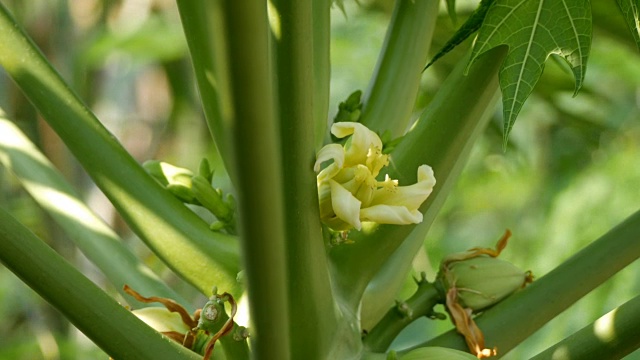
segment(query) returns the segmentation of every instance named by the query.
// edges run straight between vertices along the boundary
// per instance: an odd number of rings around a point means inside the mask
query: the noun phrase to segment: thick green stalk
[[[397,295],[404,286],[408,275],[413,268],[413,259],[424,242],[425,236],[432,223],[424,221],[412,230],[402,244],[384,264],[371,280],[367,286],[363,296],[360,316],[363,329],[370,329],[380,321],[384,315],[386,310],[391,306],[397,298]]]
[[[328,137],[327,127],[330,96],[330,80],[331,76],[330,57],[330,37],[331,33],[330,14],[331,0],[312,0],[313,38],[313,62],[312,67],[314,75],[313,80],[314,87],[313,96],[313,108],[315,149],[319,150],[324,142]]]
[[[402,330],[413,321],[423,316],[427,316],[433,312],[433,307],[438,303],[440,296],[436,288],[425,280],[419,286],[413,296],[404,302],[399,303],[388,311],[381,320],[367,335],[364,339],[365,347],[369,350],[376,352],[386,352],[391,343]]]
[[[447,79],[434,99],[413,129],[395,149],[391,154],[392,164],[389,176],[399,179],[400,186],[416,182],[416,170],[422,164],[429,164],[434,170],[437,182],[433,192],[420,209],[424,215],[423,222],[432,223],[461,170],[474,141],[479,137],[486,122],[486,112],[494,105],[498,87],[497,72],[505,53],[501,48],[478,60],[470,70],[468,76],[463,74],[467,59],[463,60]],[[416,226],[412,225],[381,225],[368,232],[353,232],[349,235],[355,244],[335,247],[331,253],[331,258],[340,275],[337,279],[337,286],[349,299],[351,306],[357,306],[368,283]],[[410,245],[411,251],[403,252],[401,258],[393,261],[411,262],[421,243],[417,240]]]
[[[125,360],[152,359],[201,359],[199,355],[162,336],[141,321],[85,277],[64,259],[27,229],[8,214],[5,210],[0,208],[0,261],[46,300],[63,313],[73,324],[113,358]]]
[[[36,201],[65,231],[87,258],[98,267],[119,291],[132,303],[142,305],[122,291],[123,284],[127,284],[139,292],[170,298],[184,305],[189,303],[173,291],[131,252],[111,229],[82,202],[82,200],[64,178],[19,129],[16,125],[5,119],[0,108],[0,162],[18,177],[27,191]]]
[[[104,192],[133,230],[165,263],[184,279],[206,294],[215,284],[221,289],[237,292],[236,276],[239,266],[237,245],[234,237],[209,231],[208,225],[153,180],[69,88],[2,5],[0,3],[0,63],[60,137],[100,188]]]
[[[232,360],[249,360],[251,357],[251,353],[246,339],[237,340],[233,338],[233,332],[231,335],[224,336],[220,339],[226,358]]]
[[[364,103],[362,115],[360,121],[373,130],[381,134],[388,130],[393,137],[402,136],[407,129],[415,103],[418,92],[422,70],[426,62],[438,13],[438,0],[397,0],[395,6],[392,17],[378,61],[375,72],[368,89],[364,96]]]
[[[230,114],[229,101],[228,75],[226,71],[225,42],[224,32],[221,25],[223,23],[221,1],[206,1],[176,0],[190,53],[196,80],[205,116],[212,137],[227,169],[231,173],[235,172],[228,167],[234,165],[230,158],[231,149],[229,129]]]
[[[290,359],[289,328],[287,261],[285,239],[282,167],[281,163],[277,117],[269,49],[269,29],[266,4],[261,1],[244,1],[224,0],[223,4],[225,33],[228,34],[227,49],[230,80],[232,117],[230,125],[235,175],[240,215],[240,228],[252,323],[253,354],[255,359]]]
[[[495,107],[500,97],[496,88],[494,97],[486,105],[484,113],[479,116],[475,132],[470,135],[466,146],[460,153],[454,165],[449,171],[449,175],[445,177],[436,176],[439,180],[436,189],[440,186],[440,190],[434,190],[432,204],[424,214],[423,222],[413,229],[398,248],[386,261],[368,285],[364,295],[361,316],[363,325],[377,322],[379,318],[379,310],[381,306],[389,306],[393,301],[398,291],[412,269],[412,260],[421,249],[428,231],[443,204],[446,197],[465,165],[476,139],[480,137],[483,130],[494,112]]]
[[[314,86],[314,22],[312,1],[278,0],[273,2],[279,28],[274,34],[274,42],[277,73],[277,91],[279,103],[281,149],[283,168],[283,187],[286,214],[285,218],[289,293],[291,356],[295,359],[325,359],[333,343],[337,325],[336,313],[330,283],[328,265],[321,229],[316,181],[316,175],[313,169],[315,157]],[[328,54],[317,54],[324,58]]]
[[[532,358],[536,360],[553,359],[557,360],[580,359],[621,359],[640,347],[640,336],[638,336],[638,324],[640,324],[640,295],[636,297],[608,313],[584,328]]]
[[[513,295],[476,318],[477,325],[483,331],[488,347],[498,347],[499,356],[504,355],[556,316],[632,262],[640,258],[640,210],[623,222],[522,291]],[[454,331],[450,331],[419,346],[443,346],[463,350],[467,347],[461,336]]]

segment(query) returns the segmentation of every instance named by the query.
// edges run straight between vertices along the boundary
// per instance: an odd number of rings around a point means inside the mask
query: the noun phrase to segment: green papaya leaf
[[[564,58],[570,66],[575,79],[575,95],[581,87],[584,79],[592,34],[591,7],[589,0],[496,0],[489,9],[478,35],[468,67],[472,65],[478,57],[490,49],[503,45],[509,46],[508,54],[500,70],[499,77],[503,100],[504,128],[503,138],[505,144],[517,116],[530,93],[542,74],[546,60],[552,54],[558,55]]]
[[[495,0],[481,0],[481,1],[478,7],[465,22],[445,44],[425,67],[424,71],[436,62],[436,61],[459,45],[480,28],[490,6]],[[450,16],[454,20],[455,10],[449,9]],[[448,5],[452,4],[449,2],[454,0],[448,0]]]
[[[640,50],[640,0],[617,0],[618,5],[625,19],[635,41]]]

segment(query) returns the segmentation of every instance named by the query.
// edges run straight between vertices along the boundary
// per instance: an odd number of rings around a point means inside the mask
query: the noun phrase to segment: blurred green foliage
[[[562,61],[548,61],[542,78],[513,129],[507,151],[502,151],[502,121],[500,108],[474,152],[457,185],[425,241],[425,252],[417,256],[413,267],[433,277],[442,256],[476,246],[492,246],[507,227],[514,233],[503,257],[540,277],[639,208],[640,200],[640,70],[638,54],[630,34],[610,20],[618,9],[598,5],[594,6],[595,29],[591,55],[583,91],[574,99],[571,73]],[[53,63],[96,112],[98,116],[140,162],[154,157],[195,170],[202,156],[220,166],[205,129],[175,5],[169,0],[145,1],[32,1],[4,1]],[[5,268],[0,268],[0,359],[84,359],[106,357]],[[384,37],[392,1],[345,2],[346,17],[337,7],[332,13],[332,71],[330,119],[335,116],[340,102],[357,89],[365,91]],[[130,246],[172,285],[180,284],[135,238],[112,211],[53,133],[39,120],[35,111],[0,70],[0,104],[32,137],[90,203],[129,242]],[[634,263],[539,331],[504,358],[511,359],[528,358],[575,331],[640,292],[640,264]],[[40,211],[5,170],[0,167],[0,204],[87,272],[94,281],[104,285],[104,279],[73,250],[58,228]],[[470,45],[469,39],[422,74],[422,91],[416,103],[416,116],[426,107],[442,80]],[[435,335],[451,326],[449,322],[421,320],[408,327],[395,344],[398,349],[423,337],[425,332]],[[432,56],[456,30],[443,6],[432,48]],[[472,12],[474,1],[459,1],[458,25]],[[409,279],[400,299],[411,294],[412,285]],[[203,301],[192,292],[194,305]],[[640,352],[627,357],[640,360]],[[221,180],[223,171],[215,173]]]

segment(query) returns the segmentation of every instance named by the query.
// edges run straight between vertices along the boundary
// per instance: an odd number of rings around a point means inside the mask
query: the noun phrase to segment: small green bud
[[[477,360],[477,357],[469,353],[453,349],[442,347],[423,347],[411,351],[405,355],[399,358],[402,360],[468,360],[472,359]]]
[[[191,183],[191,178],[194,174],[188,169],[175,166],[168,163],[152,160],[151,160],[144,163],[143,166],[145,170],[163,185],[176,184],[181,184],[189,187]]]
[[[357,90],[350,94],[345,103],[351,108],[361,108],[361,100],[362,92],[361,90]]]
[[[230,222],[233,216],[233,212],[223,200],[221,196],[221,192],[213,188],[210,182],[206,180],[203,176],[197,175],[192,177],[192,189],[197,200],[206,208],[210,211],[220,220],[227,223]]]
[[[215,231],[220,231],[225,228],[226,224],[224,222],[218,221],[216,221],[209,225],[210,230]]]
[[[208,161],[206,158],[203,158],[200,163],[199,166],[198,174],[206,179],[210,182],[212,181],[214,171],[212,170]]]
[[[188,169],[177,167],[167,163],[155,160],[151,160],[144,163],[143,166],[148,173],[182,202],[193,204],[196,200],[192,190],[192,181],[193,173]]]
[[[507,261],[496,259],[505,248],[512,233],[507,229],[504,234],[497,242],[495,249],[475,247],[465,252],[451,254],[445,257],[442,261],[436,284],[439,289],[443,290],[446,308],[456,328],[457,332],[463,335],[470,351],[480,358],[490,357],[497,354],[497,347],[489,348],[485,346],[485,340],[482,331],[475,322],[472,314],[478,312],[495,304],[533,280],[532,272],[525,272]]]
[[[226,198],[226,202],[229,209],[233,211],[234,210],[236,209],[236,201],[233,195],[231,194],[227,194]]]
[[[339,103],[338,112],[334,118],[334,122],[356,122],[360,119],[362,106],[361,97],[363,91],[357,90],[352,93],[349,96],[344,102]]]
[[[146,172],[150,175],[164,187],[166,187],[169,183],[165,175],[162,170],[161,162],[157,160],[148,160],[142,164],[142,165]]]
[[[491,306],[495,304],[522,287],[530,281],[530,274],[508,262],[494,257],[481,256],[448,263],[441,272],[440,277],[446,291],[456,287],[458,295],[458,302],[465,308],[469,308],[476,312]]]
[[[249,335],[249,331],[246,327],[242,326],[235,326],[232,335],[233,340],[238,341],[242,341],[248,338],[250,334]]]

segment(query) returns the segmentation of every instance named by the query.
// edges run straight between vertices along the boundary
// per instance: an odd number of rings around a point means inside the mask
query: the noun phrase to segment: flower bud
[[[233,211],[227,203],[222,198],[221,191],[213,188],[208,180],[202,176],[198,175],[192,177],[192,190],[196,199],[207,209],[212,213],[220,220],[225,223],[230,223],[234,215]]]
[[[452,262],[445,265],[440,275],[443,284],[446,291],[452,288],[457,288],[458,302],[462,307],[471,309],[476,312],[491,306],[495,304],[525,285],[531,280],[531,275],[508,262],[494,257],[484,256],[479,256],[473,258]]]
[[[191,178],[194,174],[189,170],[185,168],[181,168],[167,163],[155,160],[148,160],[143,165],[144,169],[153,177],[164,186],[171,184],[181,184],[186,186],[190,186]]]
[[[200,163],[199,166],[198,174],[203,177],[210,183],[212,182],[213,176],[214,171],[212,170],[210,165],[207,159],[203,158]]]
[[[400,357],[400,360],[468,360],[472,359],[476,360],[476,357],[469,353],[453,349],[442,347],[423,347],[411,351],[405,355]]]
[[[167,163],[154,160],[144,162],[143,166],[149,174],[182,202],[194,204],[195,198],[192,188],[192,178],[194,174],[188,169],[177,167]]]

